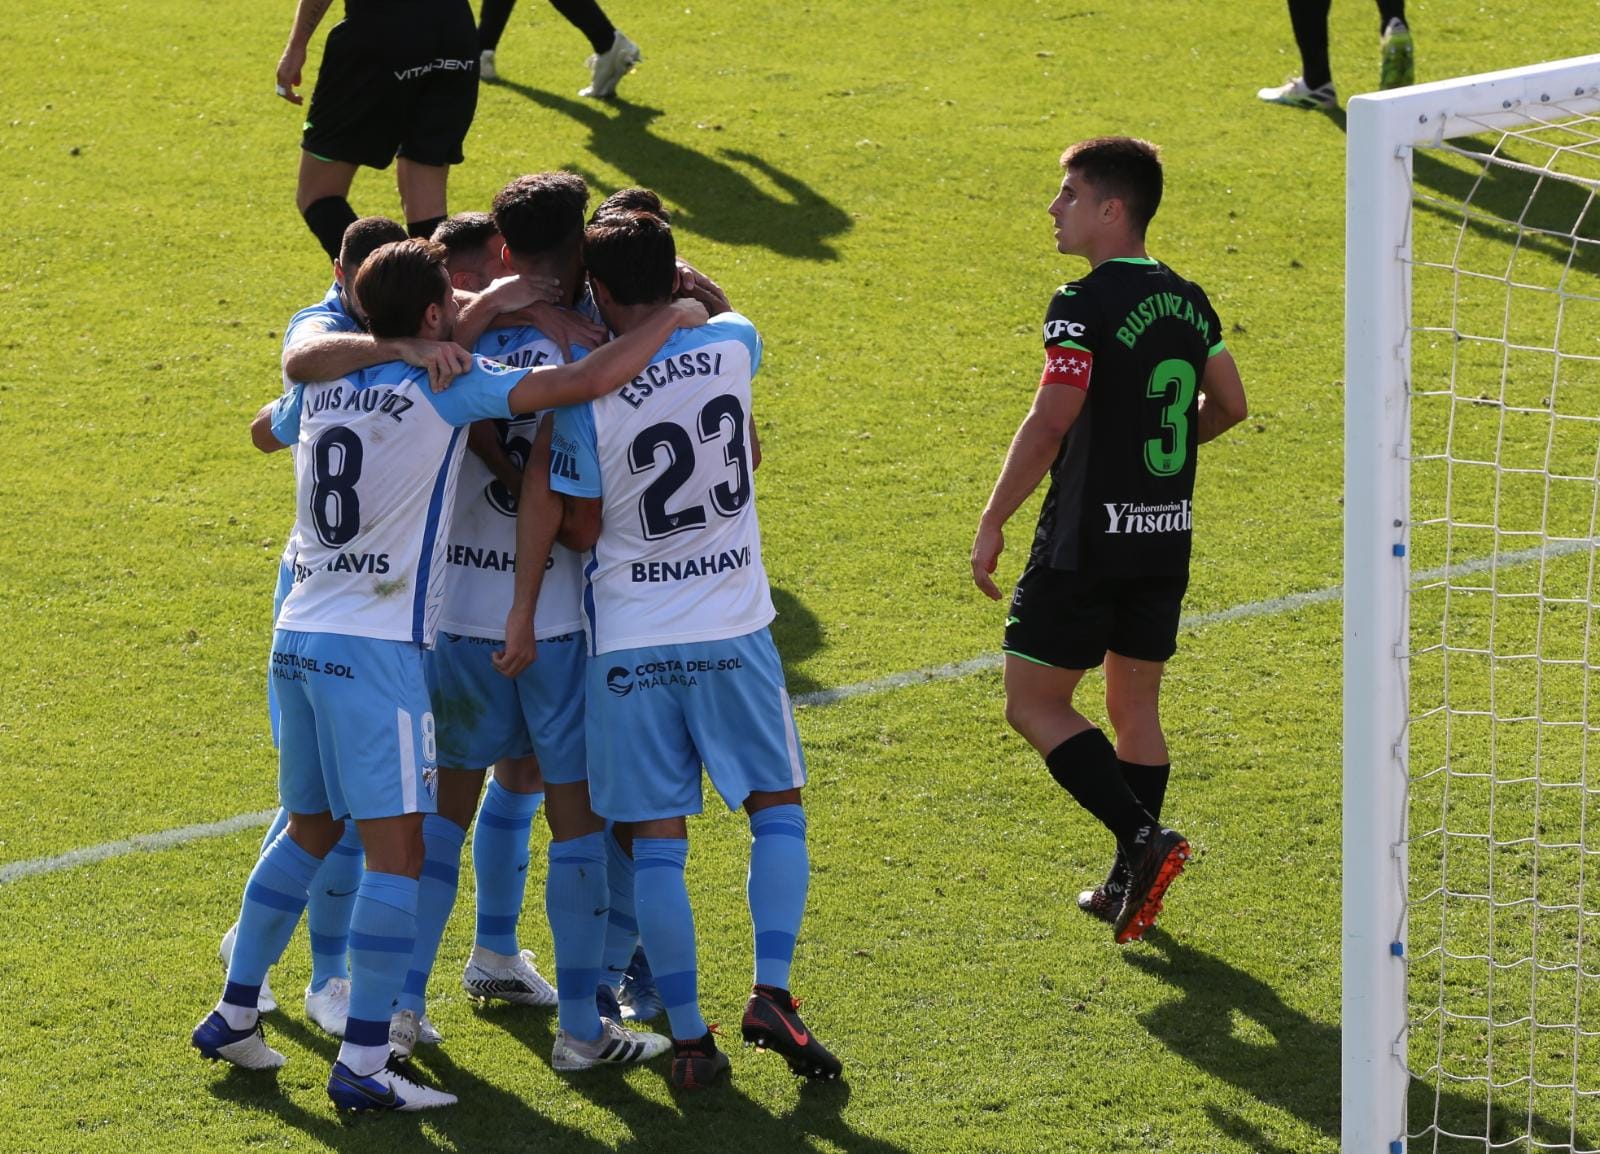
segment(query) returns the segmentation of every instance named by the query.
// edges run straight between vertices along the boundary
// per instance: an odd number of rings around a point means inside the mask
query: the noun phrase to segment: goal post
[[[1418,1150],[1582,1149],[1575,1105],[1565,1145],[1547,1140],[1554,1126],[1540,1096],[1553,1089],[1600,1096],[1600,1074],[1579,1051],[1581,1038],[1600,1030],[1600,988],[1592,1032],[1575,1006],[1570,1080],[1548,1077],[1537,1002],[1524,1024],[1496,1012],[1494,983],[1533,982],[1545,970],[1584,977],[1582,962],[1496,957],[1496,916],[1504,905],[1568,909],[1536,888],[1528,904],[1461,881],[1432,858],[1483,852],[1491,881],[1503,846],[1552,860],[1547,876],[1565,878],[1567,842],[1497,833],[1494,805],[1521,804],[1523,794],[1496,796],[1495,751],[1521,758],[1492,696],[1515,658],[1543,685],[1545,662],[1593,673],[1600,656],[1546,657],[1503,622],[1495,643],[1499,606],[1527,614],[1531,634],[1542,640],[1551,605],[1588,602],[1585,636],[1597,599],[1592,562],[1577,555],[1596,537],[1594,504],[1580,513],[1582,469],[1567,466],[1563,447],[1577,430],[1600,440],[1600,387],[1564,412],[1574,365],[1600,364],[1600,306],[1588,311],[1588,285],[1600,280],[1600,101],[1600,55],[1355,97],[1348,104],[1346,239],[1341,1132],[1342,1154],[1404,1152],[1410,1133]],[[1473,987],[1465,969],[1479,965],[1489,988],[1482,1014],[1440,1004],[1419,1015],[1407,987],[1415,952],[1407,931],[1418,894],[1427,894],[1429,934],[1468,924],[1489,946],[1425,945],[1443,992],[1448,980]],[[1436,1091],[1432,1121],[1407,1120],[1408,1095],[1419,1076],[1408,1052],[1414,1025],[1442,1037],[1470,1018],[1490,1051],[1480,1075],[1437,1057],[1423,1067]],[[1424,226],[1440,255],[1417,256],[1418,194],[1413,159],[1430,148],[1429,177],[1449,189],[1423,196]],[[1546,582],[1547,556],[1589,566],[1587,593],[1559,597]],[[1578,721],[1531,721],[1536,743],[1551,725],[1575,725],[1573,741],[1600,733],[1600,687],[1591,725],[1586,686]],[[1528,1117],[1526,1145],[1494,1111],[1495,1094],[1516,1086],[1516,1115]],[[1579,896],[1574,951],[1593,928],[1597,953],[1588,968],[1600,978],[1600,922],[1590,928]],[[1526,297],[1547,309],[1555,335],[1528,335]],[[1452,1129],[1444,1114],[1470,1114],[1484,1099],[1482,1133]],[[1594,782],[1551,781],[1579,802],[1600,790],[1600,762]],[[1496,571],[1514,562],[1533,573],[1526,584],[1502,586]],[[1545,219],[1553,194],[1577,214],[1570,227]],[[1407,827],[1418,797],[1426,798],[1426,837]],[[1533,1039],[1509,1054],[1501,1027],[1510,1024]],[[1542,467],[1515,455],[1538,453],[1536,419],[1548,429]],[[1488,643],[1461,638],[1486,613]],[[1413,735],[1427,732],[1422,764],[1412,765]],[[1427,276],[1426,300],[1413,306],[1417,269]],[[1575,856],[1580,896],[1585,846],[1579,837]],[[1497,243],[1507,252],[1503,269],[1484,251]],[[1412,364],[1419,336],[1429,345],[1423,364]],[[1413,677],[1425,682],[1425,702],[1413,698]],[[1463,828],[1445,826],[1454,803]],[[1599,866],[1591,905],[1600,912]],[[1587,479],[1600,486],[1600,456]],[[1537,374],[1550,374],[1537,401]]]

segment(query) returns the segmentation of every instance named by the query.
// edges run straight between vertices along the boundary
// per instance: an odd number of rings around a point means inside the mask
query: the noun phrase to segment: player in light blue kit
[[[824,1079],[838,1078],[842,1066],[805,1027],[789,989],[790,966],[806,900],[809,868],[800,795],[806,773],[778,655],[766,627],[775,615],[764,570],[754,501],[750,426],[751,380],[760,363],[761,341],[748,319],[729,311],[696,331],[676,334],[657,350],[648,367],[620,391],[556,414],[550,469],[550,487],[570,498],[562,526],[570,542],[593,549],[585,566],[585,625],[591,648],[586,714],[591,802],[596,812],[631,827],[639,928],[674,1035],[673,1086],[698,1089],[726,1075],[729,1065],[699,1011],[693,919],[683,876],[688,849],[686,816],[701,811],[701,764],[726,803],[749,812],[752,839],[748,894],[755,939],[755,987],[741,1019],[744,1040],[782,1053],[797,1074]],[[614,332],[628,336],[673,292],[675,251],[669,226],[653,215],[638,213],[601,216],[585,232],[584,259],[600,313]]]
[[[295,586],[281,608],[270,666],[280,686],[280,795],[290,812],[289,824],[258,861],[245,892],[226,988],[215,1010],[196,1027],[191,1042],[204,1055],[254,1069],[280,1066],[284,1057],[267,1046],[257,1020],[260,983],[292,933],[321,860],[339,840],[346,815],[357,824],[367,861],[350,926],[351,990],[345,1037],[328,1082],[329,1097],[341,1108],[414,1110],[451,1104],[454,1096],[417,1084],[389,1059],[389,1013],[416,947],[418,879],[423,869],[422,817],[433,810],[437,771],[434,725],[422,668],[422,652],[434,639],[444,580],[444,554],[464,439],[459,430],[470,422],[595,398],[636,374],[673,330],[704,321],[703,307],[677,302],[658,312],[641,330],[574,365],[524,372],[478,361],[443,393],[430,390],[426,371],[393,362],[302,388],[296,470]],[[355,287],[376,336],[449,340],[458,313],[439,246],[422,240],[385,245],[367,259]]]
[[[311,373],[323,373],[322,380],[397,358],[430,370],[430,377],[445,381],[471,364],[467,351],[452,343],[414,340],[382,341],[371,336],[350,287],[368,255],[382,245],[407,238],[404,227],[381,216],[357,219],[346,229],[339,256],[333,264],[333,283],[320,301],[297,312],[284,332],[282,351],[284,387],[286,395]],[[312,885],[306,912],[312,956],[312,976],[304,994],[307,1017],[334,1037],[342,1037],[348,1009],[347,943],[349,922],[362,872],[359,837],[352,825],[327,857]],[[273,623],[292,584],[292,540],[285,546],[273,600]],[[278,742],[279,721],[275,679],[268,677],[268,709],[274,744]],[[288,822],[288,811],[281,806],[261,845],[264,853]],[[237,926],[228,928],[218,951],[225,968],[230,960]],[[276,1008],[276,1000],[264,981],[259,1008],[266,1013]],[[267,452],[284,446],[270,436],[258,446]]]

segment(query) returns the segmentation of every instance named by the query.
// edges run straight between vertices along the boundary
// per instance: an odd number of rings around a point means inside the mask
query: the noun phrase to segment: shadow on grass
[[[827,241],[850,230],[851,216],[811,188],[805,181],[746,151],[722,150],[719,158],[653,134],[650,123],[662,115],[661,110],[619,99],[603,102],[570,99],[522,84],[502,80],[497,85],[591,129],[590,152],[641,185],[654,189],[673,211],[673,221],[706,238],[728,244],[760,246],[781,255],[816,261],[834,261],[838,254]],[[776,196],[735,164],[757,173],[779,191]]]
[[[797,1104],[785,1113],[776,1115],[738,1090],[737,1079],[750,1061],[782,1064],[779,1057],[741,1048],[724,1040],[724,1049],[732,1047],[733,1080],[701,1092],[674,1095],[670,1104],[644,1097],[618,1069],[594,1070],[563,1077],[570,1090],[620,1120],[631,1134],[614,1148],[624,1154],[650,1154],[698,1149],[758,1151],[762,1154],[815,1154],[817,1138],[848,1154],[910,1154],[901,1146],[857,1132],[843,1116],[851,1095],[848,1083],[801,1082]],[[532,1060],[549,1063],[555,1015],[493,1006],[480,1008],[478,1021],[501,1029],[528,1048]],[[653,1076],[666,1079],[669,1063],[662,1057],[644,1068]]]
[[[329,1105],[308,1112],[282,1094],[271,1075],[236,1070],[213,1086],[214,1095],[241,1108],[272,1115],[280,1121],[333,1149],[452,1149],[478,1152],[501,1151],[557,1150],[565,1154],[607,1154],[613,1148],[538,1111],[533,1104],[497,1087],[492,1080],[455,1065],[441,1047],[422,1047],[414,1060],[419,1081],[449,1090],[461,1099],[455,1107],[389,1115],[338,1113]],[[339,1043],[285,1015],[274,1015],[274,1029],[315,1051],[322,1063],[315,1072],[319,1075],[336,1057]]]
[[[1156,928],[1144,940],[1161,952],[1127,952],[1124,961],[1176,989],[1180,995],[1139,1016],[1142,1024],[1165,1048],[1209,1074],[1337,1139],[1340,1131],[1340,1035],[1337,1027],[1317,1021],[1290,1006],[1268,984],[1207,953],[1181,944]],[[1506,1146],[1531,1130],[1533,1138],[1554,1148],[1593,1148],[1592,1138],[1572,1134],[1570,1120],[1529,1115],[1525,1096],[1518,1104],[1487,1107],[1483,1098],[1448,1090],[1437,1095],[1437,1129],[1442,1133],[1483,1134],[1486,1116],[1491,1143]],[[1249,1121],[1213,1104],[1205,1106],[1216,1128],[1259,1154],[1295,1154],[1274,1142]],[[1414,1133],[1435,1116],[1435,1092],[1430,1083],[1411,1081],[1410,1128]],[[1436,1150],[1482,1150],[1483,1137],[1457,1147],[1442,1138]]]
[[[778,615],[769,627],[784,664],[790,696],[816,691],[821,688],[820,684],[796,669],[797,665],[816,652],[822,645],[822,629],[818,618],[807,606],[791,593],[773,586],[770,593]]]

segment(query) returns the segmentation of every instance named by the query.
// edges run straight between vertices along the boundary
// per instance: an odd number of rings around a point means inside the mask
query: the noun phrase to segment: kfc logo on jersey
[[[1046,362],[1040,382],[1041,386],[1059,384],[1086,390],[1089,384],[1093,355],[1083,350],[1068,348],[1051,348],[1046,350]]]
[[[1048,321],[1044,327],[1044,341],[1049,342],[1059,340],[1064,338],[1075,339],[1083,337],[1086,333],[1086,326],[1078,322],[1062,320]]]

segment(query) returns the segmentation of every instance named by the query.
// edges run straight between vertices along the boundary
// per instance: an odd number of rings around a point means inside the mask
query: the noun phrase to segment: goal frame
[[[1341,1069],[1341,1154],[1404,1154],[1409,1075],[1406,1064],[1407,999],[1406,920],[1408,865],[1406,844],[1409,689],[1405,656],[1409,644],[1410,398],[1412,152],[1418,145],[1600,110],[1600,54],[1354,97],[1348,104],[1346,197],[1343,755]]]

